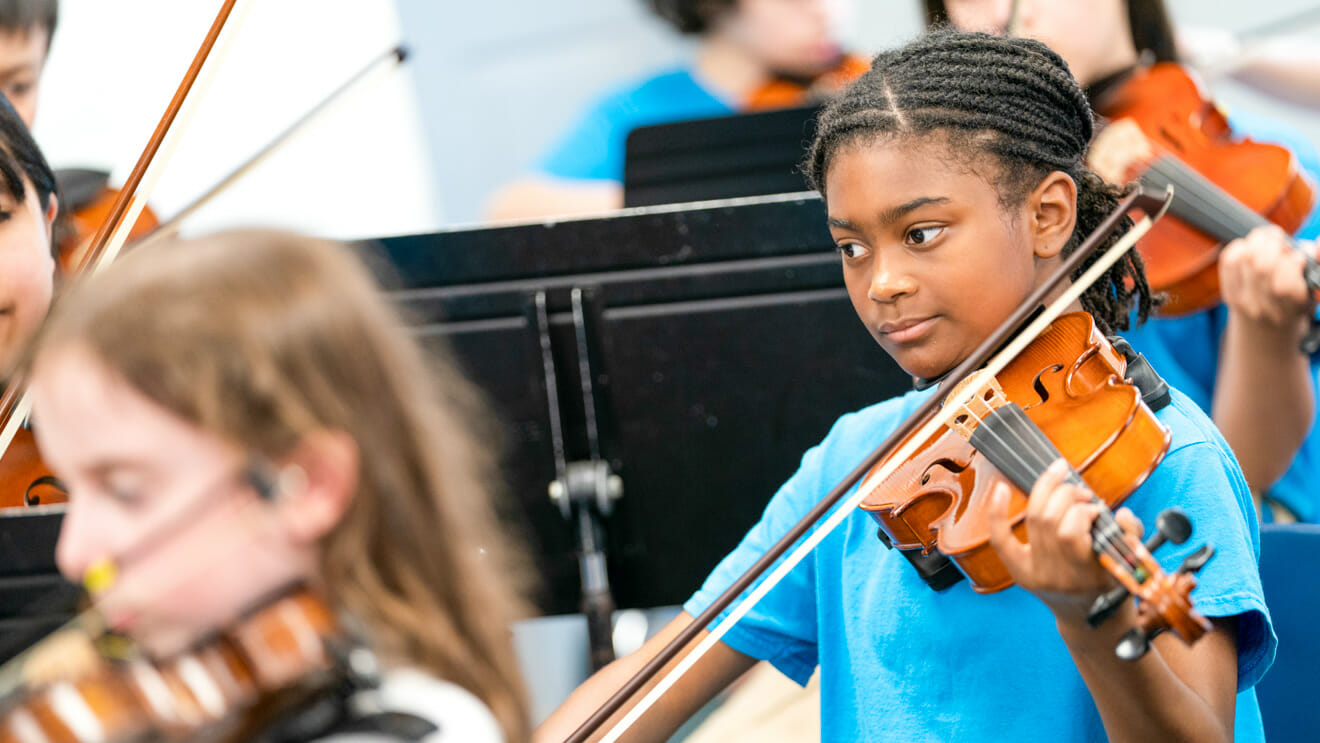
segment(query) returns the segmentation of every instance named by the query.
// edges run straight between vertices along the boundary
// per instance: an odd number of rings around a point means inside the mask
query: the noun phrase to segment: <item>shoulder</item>
[[[1167,544],[1154,555],[1168,571],[1176,568],[1186,557],[1203,545],[1210,545],[1215,553],[1198,575],[1192,598],[1200,612],[1207,617],[1236,618],[1239,691],[1254,685],[1272,661],[1277,643],[1264,599],[1257,562],[1259,553],[1259,531],[1253,500],[1233,454],[1206,414],[1175,388],[1171,404],[1159,411],[1156,416],[1170,429],[1171,444],[1163,461],[1127,503],[1150,529],[1158,512],[1175,505],[1187,515],[1194,529],[1191,538],[1181,545]]]
[[[1255,541],[1254,503],[1235,456],[1208,414],[1180,390],[1171,388],[1171,403],[1155,414],[1170,432],[1170,443],[1165,458],[1151,479],[1163,483],[1175,500],[1186,500],[1201,505],[1213,504],[1217,508],[1233,505],[1243,516],[1243,524],[1251,533],[1251,540]]]
[[[436,731],[422,739],[421,743],[504,743],[503,733],[495,718],[482,701],[464,688],[415,669],[394,669],[386,673],[372,703],[378,705],[382,711],[409,714],[423,719],[435,725]],[[321,743],[383,743],[386,739],[373,734],[344,734],[323,739]]]
[[[631,82],[597,99],[549,152],[538,168],[544,174],[560,178],[617,181],[623,179],[623,162],[626,137],[631,130],[640,126],[729,114],[733,109],[700,85],[686,68],[664,72]]]
[[[935,388],[924,390],[913,390],[899,396],[890,398],[856,411],[845,414],[835,421],[821,445],[837,446],[852,443],[859,439],[878,442],[905,420],[924,402],[936,392]]]
[[[679,68],[665,71],[628,82],[602,96],[589,111],[598,116],[624,118],[638,117],[643,119],[664,118],[674,108],[685,109],[691,106],[693,101],[704,102],[716,102],[714,96],[696,81],[688,69]]]

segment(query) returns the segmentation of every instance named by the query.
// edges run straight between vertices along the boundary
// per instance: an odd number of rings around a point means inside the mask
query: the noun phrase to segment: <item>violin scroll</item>
[[[1194,642],[1211,629],[1210,622],[1192,607],[1190,594],[1197,584],[1194,575],[1214,556],[1212,545],[1204,545],[1185,559],[1177,571],[1171,574],[1162,571],[1152,557],[1153,552],[1167,542],[1182,545],[1192,534],[1192,523],[1180,509],[1170,508],[1160,513],[1156,521],[1157,532],[1143,544],[1131,536],[1126,537],[1141,566],[1135,571],[1111,571],[1120,582],[1119,586],[1097,598],[1087,617],[1088,624],[1094,627],[1104,623],[1132,595],[1138,599],[1138,624],[1128,631],[1114,650],[1119,658],[1130,661],[1139,660],[1149,649],[1151,640],[1160,633],[1171,630],[1188,644]]]

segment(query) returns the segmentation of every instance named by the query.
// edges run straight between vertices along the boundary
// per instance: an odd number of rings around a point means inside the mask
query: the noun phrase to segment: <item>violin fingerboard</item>
[[[1063,457],[1060,451],[1019,405],[1011,402],[996,409],[979,424],[970,437],[970,443],[1024,493],[1029,493],[1037,480],[1054,461]],[[1088,487],[1075,470],[1070,469],[1068,482],[1083,488]]]

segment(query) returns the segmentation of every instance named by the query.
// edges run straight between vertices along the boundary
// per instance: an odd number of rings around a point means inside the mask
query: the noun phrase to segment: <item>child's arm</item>
[[[730,683],[752,667],[756,660],[717,642],[714,647],[632,726],[622,740],[630,743],[644,741],[665,742],[685,722]],[[634,653],[619,659],[597,672],[575,691],[534,733],[533,743],[561,743],[573,732],[648,661],[694,620],[686,612],[677,617]],[[590,740],[598,740],[634,705],[630,703],[606,723]],[[644,688],[649,690],[682,658],[682,654]],[[697,643],[709,633],[703,631],[693,642]],[[635,703],[645,692],[633,698]]]
[[[1022,544],[1013,534],[1008,512],[1009,492],[1003,485],[992,502],[991,541],[1016,583],[1042,600],[1052,610],[1060,633],[1095,702],[1110,741],[1190,740],[1201,741],[1232,741],[1237,675],[1236,641],[1231,623],[1217,623],[1215,629],[1190,647],[1170,636],[1157,637],[1150,652],[1138,662],[1117,659],[1114,649],[1122,635],[1134,624],[1135,610],[1131,602],[1098,628],[1089,629],[1084,618],[1094,597],[1114,584],[1112,578],[1099,566],[1091,547],[1090,526],[1099,510],[1080,489],[1063,483],[1067,469],[1055,464],[1039,480],[1029,496],[1026,519],[1029,544]],[[1125,529],[1139,530],[1141,524],[1124,508],[1115,514]]]
[[[1230,312],[1220,351],[1220,362],[1213,400],[1212,418],[1235,453],[1252,492],[1262,493],[1284,474],[1314,421],[1315,406],[1310,358],[1298,350],[1298,343],[1306,332],[1315,305],[1302,278],[1303,256],[1290,247],[1288,235],[1276,227],[1262,227],[1224,247],[1219,264],[1222,295]]]

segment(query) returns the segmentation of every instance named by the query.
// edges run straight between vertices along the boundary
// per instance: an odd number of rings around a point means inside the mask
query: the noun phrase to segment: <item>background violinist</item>
[[[1316,306],[1300,276],[1301,256],[1291,249],[1287,235],[1277,228],[1262,228],[1224,247],[1219,263],[1224,305],[1186,317],[1154,317],[1124,334],[1174,387],[1184,391],[1210,414],[1231,445],[1254,492],[1278,507],[1280,518],[1320,519],[1320,500],[1312,483],[1320,468],[1320,427],[1316,427],[1316,392],[1320,358],[1307,358],[1295,350]],[[1123,81],[1143,51],[1156,61],[1178,61],[1177,47],[1162,0],[1103,0],[1099,2],[989,2],[978,0],[927,0],[928,19],[945,18],[958,28],[1002,31],[1012,24],[1020,34],[1041,40],[1061,54],[1093,99]],[[1320,181],[1320,156],[1309,139],[1288,125],[1234,107],[1228,115],[1235,134],[1286,146],[1313,180]],[[1122,182],[1127,163],[1138,154],[1106,147],[1103,130],[1093,151],[1109,155],[1094,166],[1111,181]],[[1297,234],[1304,239],[1320,235],[1319,203]],[[1014,23],[1009,14],[1014,5],[1018,16]]]
[[[502,219],[598,212],[621,207],[624,145],[627,134],[638,126],[726,115],[749,108],[759,90],[778,79],[789,79],[802,87],[804,104],[813,81],[828,72],[839,70],[830,80],[836,86],[865,68],[863,61],[846,58],[838,40],[838,18],[847,8],[831,0],[647,0],[651,8],[678,31],[698,38],[690,62],[626,85],[595,102],[541,159],[533,172],[500,189],[489,205],[488,218]]]

